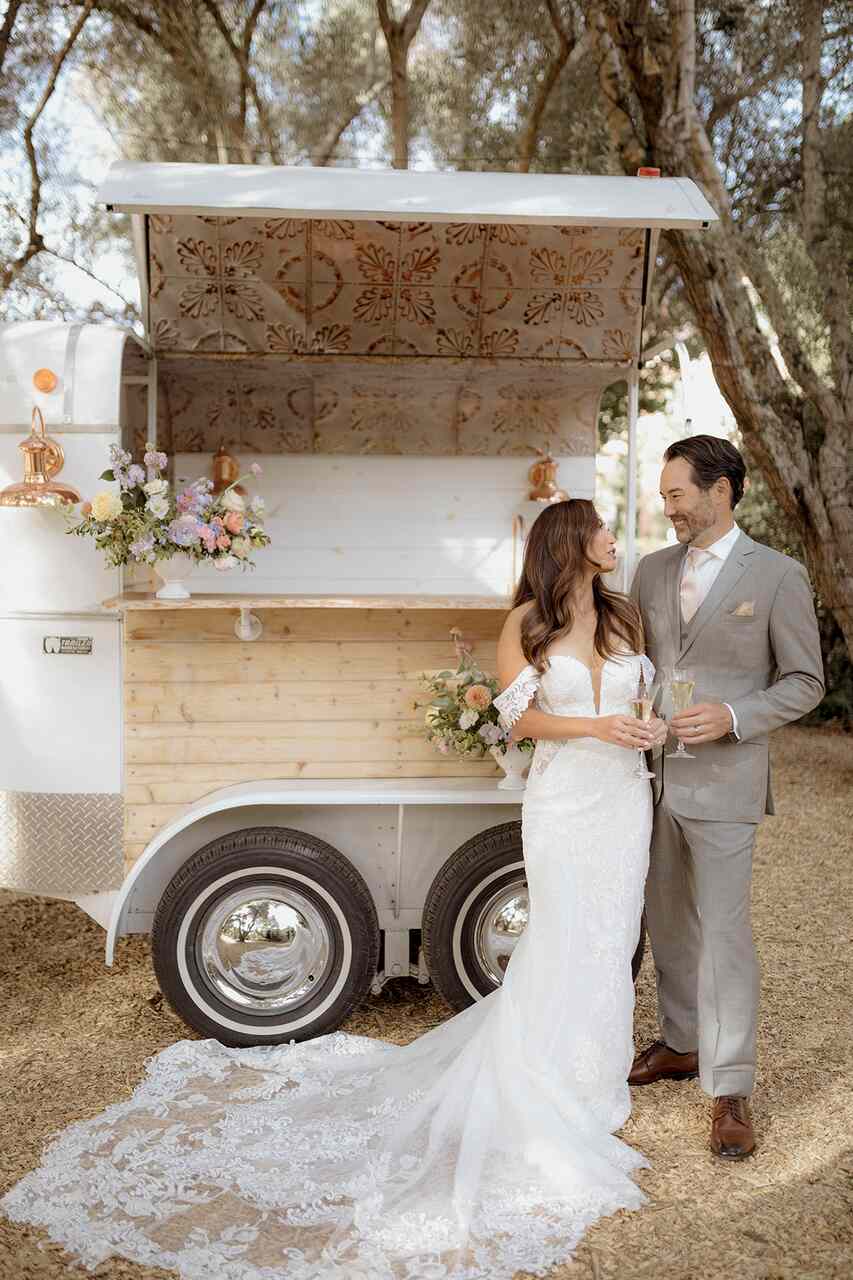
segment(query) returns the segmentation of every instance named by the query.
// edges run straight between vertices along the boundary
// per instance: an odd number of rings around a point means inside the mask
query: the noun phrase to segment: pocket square
[[[742,601],[732,612],[732,615],[738,617],[754,617],[754,601]]]

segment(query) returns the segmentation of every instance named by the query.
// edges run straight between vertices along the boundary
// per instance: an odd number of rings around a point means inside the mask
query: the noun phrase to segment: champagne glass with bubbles
[[[649,722],[652,714],[653,700],[649,691],[646,686],[644,676],[641,674],[635,696],[631,701],[632,714],[645,725]],[[645,762],[645,753],[643,748],[638,748],[639,759],[632,776],[638,779],[653,779],[655,775],[647,769]]]
[[[687,710],[692,703],[695,686],[695,679],[692,671],[681,668],[675,668],[670,672],[669,686],[674,712],[679,713]],[[683,740],[679,738],[677,749],[667,754],[666,759],[674,759],[697,758],[686,750]]]

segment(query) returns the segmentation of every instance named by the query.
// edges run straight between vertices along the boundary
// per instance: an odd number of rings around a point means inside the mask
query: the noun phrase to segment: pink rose
[[[244,524],[244,518],[241,512],[229,511],[224,518],[224,525],[226,530],[231,534],[239,534]]]
[[[491,704],[492,698],[490,690],[485,686],[478,684],[470,686],[465,692],[464,699],[465,703],[472,708],[481,711],[486,709]]]
[[[231,539],[227,534],[223,533],[216,538],[216,545],[219,550],[227,550],[231,544]]]

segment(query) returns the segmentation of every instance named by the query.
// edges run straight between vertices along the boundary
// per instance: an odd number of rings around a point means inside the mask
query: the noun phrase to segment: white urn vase
[[[186,583],[195,567],[195,562],[190,556],[182,552],[177,552],[169,558],[157,561],[154,566],[155,573],[162,580],[162,585],[155,593],[157,599],[166,600],[180,600],[189,599],[191,595]]]
[[[516,743],[509,743],[504,751],[495,745],[489,750],[505,775],[497,784],[499,789],[523,790],[527,784],[523,775],[530,763],[530,753],[522,749]]]

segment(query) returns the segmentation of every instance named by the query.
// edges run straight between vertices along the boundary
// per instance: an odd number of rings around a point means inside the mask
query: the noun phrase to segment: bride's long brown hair
[[[532,599],[535,604],[526,612],[521,625],[521,646],[526,659],[541,673],[545,668],[547,649],[556,638],[571,631],[574,620],[573,594],[594,562],[587,555],[588,543],[603,524],[591,500],[571,499],[546,507],[533,523],[526,542],[522,572],[513,597],[512,609]],[[622,641],[633,653],[642,653],[644,645],[642,623],[638,608],[625,594],[607,589],[597,573],[592,588],[597,617],[593,649],[604,659],[615,656]]]

